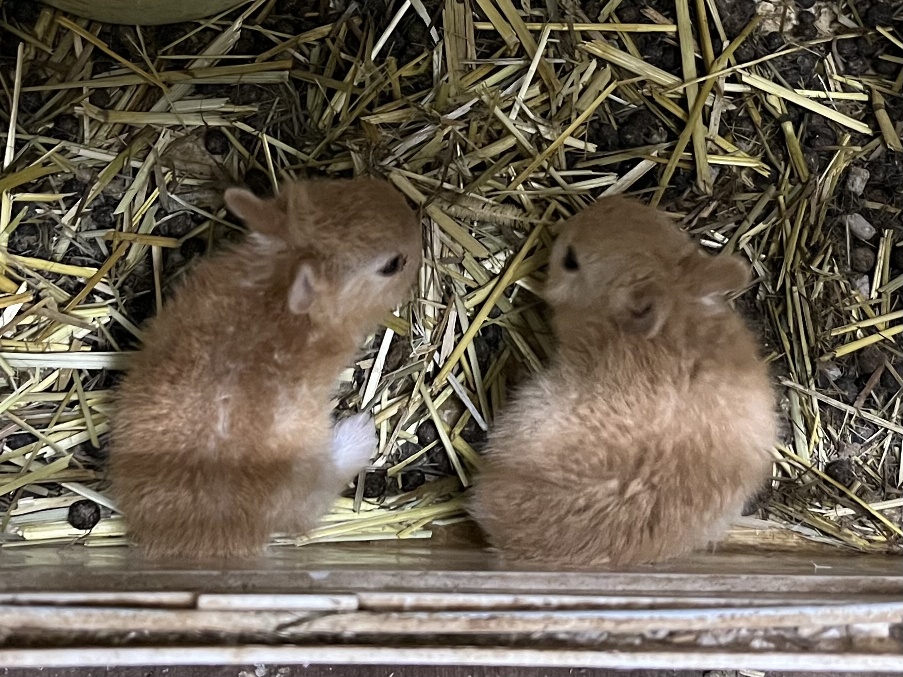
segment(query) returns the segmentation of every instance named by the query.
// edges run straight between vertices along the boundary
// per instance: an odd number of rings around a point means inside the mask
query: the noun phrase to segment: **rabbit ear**
[[[316,290],[317,282],[316,272],[310,263],[304,262],[299,265],[294,279],[288,291],[288,297],[287,301],[290,312],[297,315],[305,314],[309,311],[315,300],[317,292]]]
[[[225,191],[224,198],[227,208],[238,217],[252,230],[261,234],[279,237],[285,237],[287,223],[287,214],[279,199],[261,199],[248,190],[239,188],[230,188]]]
[[[718,255],[712,256],[697,252],[686,261],[685,269],[693,291],[701,297],[705,297],[720,294],[726,294],[741,290],[749,284],[750,278],[749,266],[741,259],[735,256]]]
[[[615,319],[618,325],[625,333],[642,336],[648,339],[657,335],[661,330],[671,311],[671,301],[666,291],[659,283],[647,280],[637,282],[622,288],[616,295]]]

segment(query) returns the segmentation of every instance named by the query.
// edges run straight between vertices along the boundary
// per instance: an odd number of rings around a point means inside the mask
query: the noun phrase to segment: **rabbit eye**
[[[579,269],[579,265],[572,247],[569,246],[566,251],[565,255],[562,262],[564,268],[569,271],[575,271]]]
[[[648,317],[652,314],[653,308],[653,303],[650,301],[637,308],[631,309],[631,315],[636,319],[643,319]]]
[[[383,266],[379,271],[380,274],[384,276],[391,276],[396,274],[404,267],[405,259],[402,255],[396,255]]]

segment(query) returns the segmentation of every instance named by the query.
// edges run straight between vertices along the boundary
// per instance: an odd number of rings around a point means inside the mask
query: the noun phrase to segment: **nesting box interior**
[[[88,662],[84,646],[116,647],[133,662],[188,660],[187,645],[218,647],[234,663],[282,650],[287,660],[389,659],[373,646],[395,647],[404,661],[625,667],[725,667],[725,652],[741,656],[748,667],[808,667],[803,650],[840,669],[889,669],[901,655],[903,519],[901,297],[903,286],[903,2],[757,3],[750,0],[536,3],[507,0],[370,0],[352,4],[307,0],[164,3],[79,3],[0,0],[0,371],[0,598],[17,608],[0,616],[0,664]],[[554,350],[539,290],[555,224],[601,196],[624,192],[666,209],[704,248],[743,255],[756,273],[752,286],[733,301],[758,334],[780,398],[781,442],[774,451],[773,477],[716,549],[681,561],[628,572],[558,573],[506,569],[487,554],[463,510],[487,433],[516,384],[542,368]],[[268,195],[283,176],[386,176],[422,213],[425,258],[414,298],[386,320],[342,376],[335,407],[372,413],[379,429],[379,451],[319,526],[308,534],[276,534],[266,559],[248,565],[149,565],[128,548],[126,528],[107,492],[108,419],[120,372],[141,344],[142,328],[197,258],[243,234],[222,207],[223,188],[239,184]]]

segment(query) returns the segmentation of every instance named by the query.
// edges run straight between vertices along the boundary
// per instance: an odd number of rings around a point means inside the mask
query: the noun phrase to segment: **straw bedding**
[[[537,290],[555,224],[602,194],[632,193],[672,213],[706,248],[739,252],[753,263],[757,282],[736,302],[760,335],[780,393],[785,435],[775,454],[775,477],[730,536],[734,543],[796,548],[820,543],[865,552],[901,552],[903,503],[901,443],[903,211],[903,3],[721,0],[540,2],[497,0],[315,2],[311,0],[255,0],[205,22],[135,29],[89,22],[22,0],[0,2],[0,367],[4,381],[0,395],[0,542],[4,548],[79,540],[92,547],[124,543],[124,527],[107,495],[104,465],[112,387],[141,339],[141,329],[194,259],[241,234],[220,203],[224,186],[243,183],[260,193],[271,192],[282,176],[387,176],[423,213],[427,246],[416,297],[375,335],[341,382],[338,411],[371,410],[380,429],[380,453],[313,534],[277,536],[283,546],[319,541],[421,538],[463,518],[462,493],[473,477],[486,431],[516,381],[541,367],[552,347]]]

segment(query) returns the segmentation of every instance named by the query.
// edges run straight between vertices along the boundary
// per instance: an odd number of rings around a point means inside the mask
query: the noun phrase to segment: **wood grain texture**
[[[427,674],[431,677],[705,677],[714,673],[698,670],[639,670],[619,671],[602,669],[470,666],[352,665],[267,665],[262,666],[266,671],[265,677],[422,677]],[[28,669],[17,670],[0,669],[0,677],[173,677],[239,677],[243,672],[249,675],[255,674],[256,665],[239,666],[158,666]],[[877,673],[821,672],[820,677],[898,677],[901,673]],[[766,677],[812,677],[811,673],[769,672]],[[717,671],[717,677],[738,677],[738,671]]]
[[[0,560],[0,593],[105,591],[134,592],[166,591],[304,593],[355,592],[397,590],[400,584],[409,592],[472,592],[617,594],[762,594],[822,597],[832,599],[865,595],[903,595],[903,572],[899,558],[846,554],[803,554],[758,552],[704,553],[660,565],[606,570],[557,572],[503,566],[482,549],[432,547],[404,542],[315,546],[294,549],[278,548],[259,560],[229,567],[181,562],[162,564],[143,560],[133,548],[57,548],[5,549]]]

